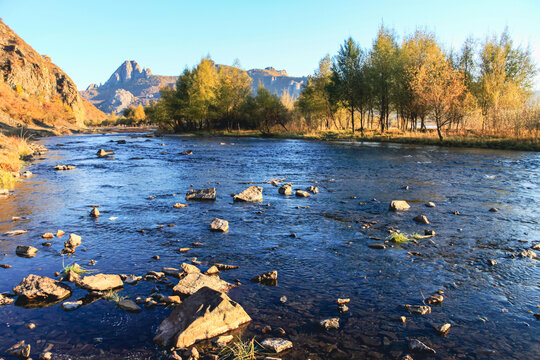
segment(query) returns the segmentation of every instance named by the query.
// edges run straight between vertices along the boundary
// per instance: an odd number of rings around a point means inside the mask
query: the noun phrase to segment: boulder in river
[[[270,271],[257,276],[256,276],[251,279],[251,281],[263,284],[275,286],[277,283],[277,271]]]
[[[76,301],[66,301],[64,302],[60,305],[63,310],[68,311],[72,311],[77,309],[84,305],[82,300],[78,300]]]
[[[195,266],[191,264],[186,263],[182,263],[180,266],[182,270],[185,274],[198,273],[202,272],[200,270],[200,269]]]
[[[273,351],[275,353],[279,353],[285,350],[289,349],[293,347],[293,343],[290,341],[285,339],[277,338],[269,338],[262,341],[261,345],[266,348]]]
[[[389,211],[404,211],[410,209],[410,205],[404,200],[392,200],[389,206]]]
[[[442,336],[446,336],[448,333],[451,327],[451,324],[447,323],[446,323],[441,326],[438,326],[434,325],[434,328],[437,333]]]
[[[314,186],[310,186],[305,190],[313,194],[318,194],[319,192],[319,191],[318,187]]]
[[[211,231],[220,232],[228,232],[229,230],[229,225],[228,221],[217,218],[215,218],[210,224],[209,228]]]
[[[78,287],[85,289],[89,291],[104,291],[111,290],[116,288],[123,287],[123,281],[119,275],[109,274],[98,274],[96,275],[83,277],[77,284]]]
[[[430,306],[420,305],[405,305],[405,307],[409,313],[414,314],[423,315],[430,314],[431,312],[431,308]]]
[[[339,318],[328,318],[330,319],[326,319],[319,322],[320,327],[326,330],[337,329],[339,328]]]
[[[97,207],[94,207],[91,211],[90,213],[90,217],[98,218],[100,214],[100,213]]]
[[[44,233],[42,236],[43,239],[50,239],[54,238],[54,234],[53,234],[49,232],[48,233]]]
[[[177,285],[173,287],[173,293],[182,296],[191,295],[195,293],[200,289],[204,287],[208,287],[214,290],[222,292],[226,291],[235,286],[222,280],[216,275],[207,275],[200,273],[191,273],[180,279]]]
[[[8,349],[7,348],[6,353],[19,359],[28,359],[30,356],[31,349],[31,345],[29,344],[25,344],[25,343],[24,339]]]
[[[263,188],[259,186],[251,186],[246,189],[240,193],[234,196],[233,200],[236,202],[262,202],[263,198],[262,194]]]
[[[96,155],[100,157],[104,157],[112,155],[114,155],[114,151],[110,150],[99,149],[96,154]]]
[[[21,245],[16,247],[16,253],[17,255],[22,257],[31,258],[35,256],[38,250],[38,249],[32,246],[29,246]]]
[[[284,183],[278,190],[279,194],[286,195],[292,195],[292,184],[290,183]]]
[[[118,302],[118,307],[129,312],[136,313],[138,313],[142,311],[142,310],[136,303],[131,300],[127,299],[123,299]]]
[[[169,317],[162,322],[158,328],[154,341],[164,347],[186,348],[198,341],[208,339],[222,334],[226,332],[237,328],[241,325],[251,321],[251,318],[239,304],[231,300],[226,294],[208,287],[203,287],[196,292],[179,305],[177,305]]]
[[[186,195],[186,200],[197,201],[212,201],[216,200],[216,189],[214,188],[210,188],[206,189],[198,190],[191,189]]]
[[[312,195],[308,192],[303,190],[297,189],[295,195],[298,197],[309,197]]]
[[[64,247],[67,248],[74,249],[82,244],[82,237],[76,234],[72,233],[71,232],[69,239],[65,242],[64,243]]]
[[[64,235],[65,233],[64,231],[59,229],[58,231],[57,229],[56,237],[60,237]]]
[[[436,354],[436,351],[430,347],[426,345],[420,341],[416,339],[411,339],[409,342],[409,350],[417,352],[426,353]]]
[[[63,283],[47,277],[30,274],[26,277],[13,289],[13,293],[18,296],[30,301],[35,300],[51,300],[51,301],[63,299],[69,297],[71,294],[71,288]]]
[[[5,294],[0,294],[0,306],[7,305],[11,304],[12,303],[15,301],[12,297],[4,295]]]
[[[412,219],[418,223],[425,224],[429,224],[429,222],[426,216],[422,215],[418,215]]]
[[[533,259],[537,258],[537,255],[533,250],[527,249],[520,252],[519,256],[522,258],[528,258]]]

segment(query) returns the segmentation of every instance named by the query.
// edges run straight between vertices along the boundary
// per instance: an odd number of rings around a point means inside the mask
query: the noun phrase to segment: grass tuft
[[[92,271],[79,266],[77,263],[74,263],[74,264],[67,266],[66,265],[63,269],[64,273],[73,272],[79,275],[83,275],[91,272]]]
[[[262,347],[254,338],[248,341],[243,341],[240,337],[233,344],[226,347],[220,354],[220,360],[253,360],[262,355],[261,351]]]
[[[387,239],[397,244],[401,244],[406,243],[410,241],[409,237],[405,234],[394,232],[387,237]]]
[[[127,296],[122,296],[115,292],[111,290],[109,290],[104,296],[103,298],[111,302],[118,304],[119,302],[128,298]]]

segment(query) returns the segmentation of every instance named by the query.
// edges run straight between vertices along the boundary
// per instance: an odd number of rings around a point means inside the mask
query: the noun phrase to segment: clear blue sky
[[[245,1],[226,0],[212,1],[138,1],[96,0],[88,1],[0,0],[0,15],[8,26],[39,52],[47,55],[72,77],[81,90],[91,83],[105,82],[113,71],[125,60],[135,60],[143,67],[149,67],[154,74],[177,75],[187,66],[191,66],[209,53],[217,63],[232,64],[237,57],[245,69],[271,66],[287,70],[290,75],[300,76],[312,73],[321,57],[328,53],[333,55],[346,37],[351,36],[364,47],[370,47],[381,22],[394,29],[400,37],[422,27],[435,32],[439,41],[447,47],[459,48],[469,34],[481,39],[492,33],[500,34],[507,25],[515,42],[531,46],[536,62],[540,64],[540,0],[471,0],[421,1],[417,0],[377,1],[323,1],[315,0],[261,1],[257,0]],[[537,78],[535,87],[540,90],[540,82]]]

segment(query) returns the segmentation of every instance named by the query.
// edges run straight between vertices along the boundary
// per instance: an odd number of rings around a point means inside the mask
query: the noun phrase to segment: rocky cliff
[[[81,97],[74,82],[57,66],[51,62],[50,58],[37,52],[25,42],[12,30],[0,20],[0,95],[0,120],[5,126],[21,126],[46,125],[52,128],[59,123],[66,127],[84,127],[84,121],[91,117],[95,120],[106,116]]]
[[[123,63],[103,85],[92,84],[86,90],[81,92],[81,96],[89,101],[101,110],[108,113],[113,111],[118,114],[128,107],[140,104],[145,105],[153,101],[158,100],[160,96],[159,89],[164,86],[174,86],[178,76],[167,76],[153,75],[149,69],[140,67],[136,61],[131,60]],[[299,96],[302,84],[306,82],[307,77],[289,77],[286,71],[269,68],[263,69],[254,69],[246,71],[253,80],[252,85],[253,94],[256,94],[259,84],[281,97],[285,92],[294,100]]]
[[[152,101],[160,98],[159,89],[164,86],[174,86],[177,76],[166,76],[152,75],[150,69],[142,69],[135,60],[130,61],[125,61],[110,77],[105,83],[101,85],[91,84],[85,91],[81,91],[81,96],[89,101],[103,111],[109,113],[113,111],[118,114],[128,107],[140,104],[146,105]]]

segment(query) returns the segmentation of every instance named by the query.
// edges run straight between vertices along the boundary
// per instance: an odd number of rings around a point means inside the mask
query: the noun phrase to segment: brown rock
[[[410,206],[406,201],[402,200],[392,200],[389,206],[389,211],[402,211],[410,209]]]
[[[290,183],[285,183],[287,184],[283,184],[278,190],[279,194],[286,195],[292,195],[292,184]]]
[[[175,203],[174,206],[174,208],[184,208],[188,206],[187,204],[177,203]]]
[[[99,217],[100,213],[98,209],[99,208],[93,208],[90,213],[90,217],[94,217],[95,218]]]
[[[164,347],[168,347],[185,348],[200,340],[208,339],[237,328],[242,324],[249,322],[251,319],[241,306],[228,298],[226,294],[207,287],[203,287],[176,307],[168,318],[161,323],[157,331],[154,341]]]
[[[319,191],[318,187],[314,186],[309,186],[306,190],[311,193],[314,194],[318,194],[319,192]]]
[[[277,283],[277,271],[270,271],[254,277],[251,280],[251,281],[260,283],[268,285],[274,285],[274,287]]]
[[[239,194],[235,195],[233,199],[236,202],[262,202],[263,198],[262,194],[263,188],[259,186],[250,186]]]
[[[117,305],[119,306],[118,307],[129,312],[136,313],[138,313],[142,311],[142,310],[136,303],[131,300],[127,299],[120,300]]]
[[[235,286],[222,280],[216,275],[206,275],[199,273],[190,273],[180,280],[177,285],[173,287],[173,293],[176,295],[191,295],[195,293],[200,289],[204,287],[208,287],[214,290],[224,292]]]
[[[429,224],[429,222],[426,216],[422,215],[419,215],[415,217],[412,219],[416,222],[423,224]]]
[[[16,247],[16,255],[23,257],[31,258],[35,256],[37,253],[38,249],[32,246],[25,246],[21,245]]]
[[[295,194],[296,194],[297,197],[309,197],[312,195],[308,192],[303,190],[297,189]]]
[[[21,283],[14,288],[13,289],[14,294],[28,300],[58,300],[66,298],[71,295],[71,290],[69,286],[50,278],[31,274],[24,278]]]
[[[193,265],[186,263],[182,263],[180,266],[183,272],[187,274],[195,273],[199,273],[201,272],[200,269]]]
[[[216,218],[211,222],[209,228],[211,231],[220,232],[228,232],[229,230],[229,225],[228,221]]]
[[[46,233],[42,235],[42,238],[45,239],[50,239],[54,238],[54,234],[50,233]]]
[[[216,199],[216,189],[214,188],[207,188],[209,189],[195,190],[191,189],[186,195],[186,200],[197,201],[212,201]]]
[[[115,289],[123,286],[123,281],[119,275],[109,274],[98,274],[96,275],[83,277],[76,285],[81,288],[85,289],[89,291],[105,291]]]
[[[0,295],[0,306],[7,305],[8,305],[14,302],[15,300],[12,298],[8,296],[1,294]]]
[[[65,248],[67,248],[74,249],[82,244],[82,240],[81,236],[77,235],[78,234],[71,233],[69,239],[65,242],[64,243]]]
[[[219,273],[220,272],[218,268],[214,265],[210,267],[205,273],[205,274],[210,275],[214,275]]]
[[[65,233],[65,232],[61,230],[57,230],[56,237],[60,237],[64,235]]]

